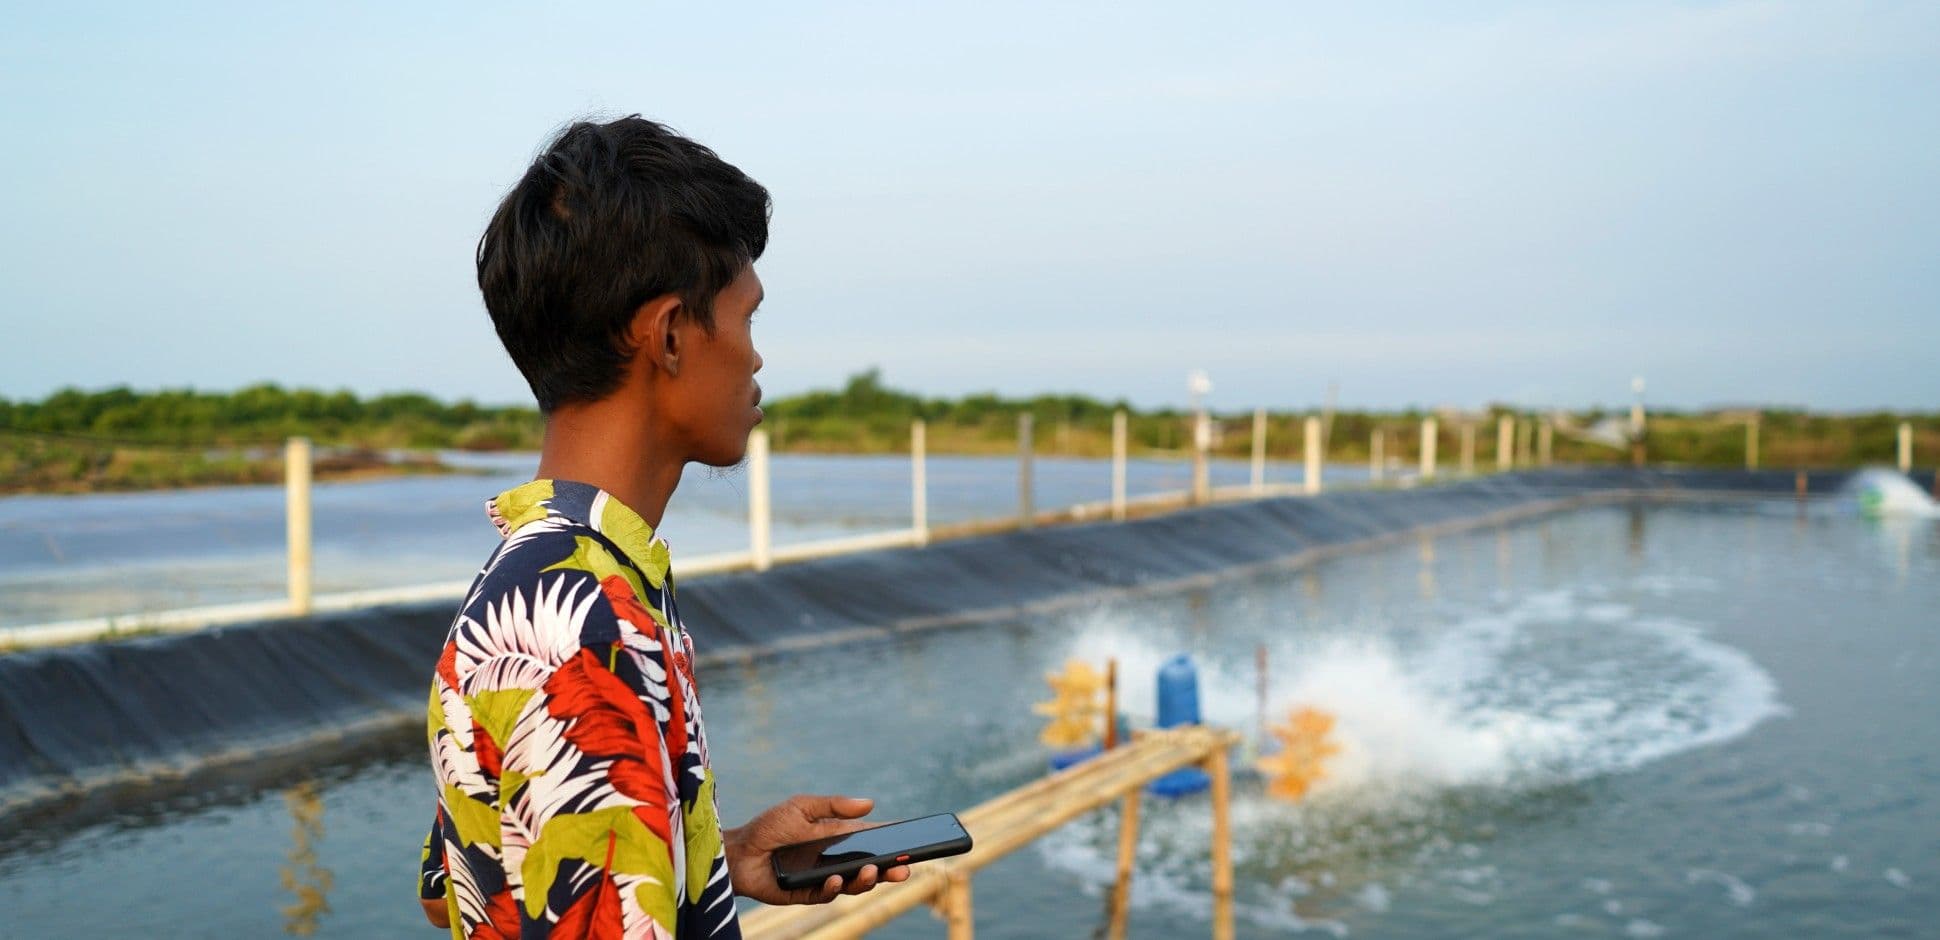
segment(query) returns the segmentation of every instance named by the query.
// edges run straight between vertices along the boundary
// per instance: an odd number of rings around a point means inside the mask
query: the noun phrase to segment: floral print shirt
[[[439,793],[435,822],[422,854],[421,896],[446,902],[455,939],[734,938],[739,936],[693,673],[693,646],[677,615],[667,546],[636,513],[594,486],[562,480],[537,480],[503,493],[487,507],[504,540],[475,580],[450,630],[430,691],[427,732]]]

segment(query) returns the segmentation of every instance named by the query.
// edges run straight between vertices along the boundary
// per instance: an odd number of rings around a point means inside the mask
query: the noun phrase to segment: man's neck
[[[590,404],[562,406],[547,417],[538,478],[574,480],[601,488],[636,513],[649,525],[658,530],[666,505],[679,483],[686,459],[684,453],[652,432],[652,423],[635,410],[607,400]]]

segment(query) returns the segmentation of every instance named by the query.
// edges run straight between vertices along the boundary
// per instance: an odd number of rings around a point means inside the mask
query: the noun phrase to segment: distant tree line
[[[412,449],[533,450],[541,443],[541,418],[531,406],[488,406],[465,400],[448,403],[414,392],[361,397],[352,393],[259,384],[226,393],[194,390],[64,389],[38,401],[0,399],[0,491],[147,487],[274,479],[277,469],[271,449],[290,436],[304,435],[326,448],[371,452]],[[1015,450],[1019,414],[1033,415],[1034,445],[1042,455],[1104,456],[1110,453],[1113,412],[1127,412],[1129,448],[1136,455],[1184,455],[1191,439],[1191,416],[1181,408],[1137,409],[1125,402],[1074,395],[925,397],[885,385],[877,369],[852,375],[841,387],[779,398],[766,403],[767,427],[778,451],[836,453],[896,453],[908,449],[911,420],[926,420],[930,450],[939,453],[1006,453]],[[1833,466],[1891,462],[1900,420],[1914,421],[1918,462],[1930,466],[1940,452],[1940,415],[1830,414],[1793,409],[1759,410],[1761,463],[1766,466]],[[1685,413],[1657,409],[1650,419],[1650,458],[1656,462],[1727,466],[1743,465],[1747,411]],[[1400,463],[1417,460],[1420,421],[1428,412],[1419,409],[1381,412],[1340,410],[1326,420],[1328,460],[1366,460],[1375,434],[1383,435],[1385,456]],[[1455,464],[1462,421],[1475,421],[1477,465],[1494,465],[1496,418],[1510,414],[1533,426],[1542,416],[1498,404],[1480,415],[1443,415],[1438,453],[1443,464]],[[1266,450],[1274,459],[1300,459],[1305,411],[1268,414]],[[1215,413],[1216,453],[1241,458],[1251,449],[1252,413]],[[1556,460],[1575,463],[1621,461],[1627,453],[1559,432],[1553,441]],[[1607,414],[1594,409],[1569,416],[1578,427],[1591,425]],[[382,472],[373,460],[348,464],[345,472]]]
[[[364,399],[346,390],[287,389],[274,384],[257,384],[228,393],[180,389],[140,392],[121,386],[93,392],[67,388],[39,401],[0,401],[0,430],[129,445],[208,447],[274,444],[294,435],[309,436],[320,443],[377,448],[449,448],[482,449],[529,448],[538,446],[539,416],[531,407],[480,406],[468,400],[447,404],[420,393],[394,393]]]

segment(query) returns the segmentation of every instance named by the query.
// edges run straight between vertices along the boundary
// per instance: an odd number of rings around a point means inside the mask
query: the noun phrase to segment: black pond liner
[[[1013,619],[1139,591],[1172,590],[1434,529],[1475,526],[1588,504],[1664,495],[1789,496],[1795,487],[1793,472],[1575,468],[1502,474],[1411,489],[1347,491],[1205,507],[1129,521],[1062,525],[800,562],[766,572],[713,575],[680,587],[682,613],[707,664],[923,629]],[[105,793],[188,790],[206,774],[247,777],[252,769],[281,773],[305,754],[344,756],[365,742],[391,739],[423,719],[432,670],[454,611],[452,602],[392,606],[0,655],[0,818],[94,812]],[[1814,494],[1834,493],[1851,474],[1815,471],[1810,480]]]

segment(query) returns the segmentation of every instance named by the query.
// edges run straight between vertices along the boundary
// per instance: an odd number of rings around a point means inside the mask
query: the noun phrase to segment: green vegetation
[[[319,478],[445,470],[430,456],[387,460],[384,450],[531,450],[540,446],[541,420],[531,407],[482,406],[466,400],[448,404],[420,394],[394,394],[365,399],[346,391],[293,390],[265,384],[225,393],[176,390],[137,392],[121,386],[96,392],[66,389],[38,402],[0,400],[0,492],[64,492],[276,481],[282,477],[280,445],[288,436],[307,436],[319,445]],[[899,453],[908,449],[910,421],[927,420],[929,447],[934,453],[993,454],[1014,452],[1019,414],[1033,414],[1036,452],[1049,456],[1107,456],[1114,411],[1127,410],[1129,448],[1135,456],[1183,456],[1190,440],[1190,417],[1179,409],[1143,410],[1075,394],[1009,398],[987,393],[954,399],[927,398],[885,386],[876,370],[852,376],[842,388],[781,398],[766,405],[768,430],[778,451],[825,453]],[[1829,467],[1893,461],[1899,421],[1914,422],[1916,455],[1927,465],[1940,453],[1940,415],[1832,414],[1775,409],[1759,413],[1761,465]],[[1652,413],[1649,456],[1655,462],[1718,466],[1743,466],[1746,413]],[[1365,461],[1374,432],[1386,433],[1386,456],[1409,464],[1416,460],[1422,411],[1383,412],[1342,411],[1332,416],[1329,459]],[[1305,412],[1269,414],[1267,451],[1275,459],[1300,459]],[[1244,458],[1251,448],[1251,413],[1215,414],[1218,455]],[[1558,462],[1617,462],[1627,453],[1558,433],[1553,450]],[[1477,464],[1494,465],[1496,417],[1514,412],[1500,405],[1476,420]],[[1445,466],[1460,460],[1460,417],[1443,416],[1438,450]],[[1570,416],[1581,427],[1604,415],[1593,411]]]

